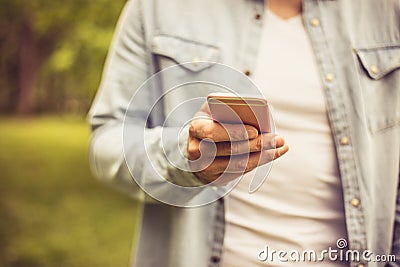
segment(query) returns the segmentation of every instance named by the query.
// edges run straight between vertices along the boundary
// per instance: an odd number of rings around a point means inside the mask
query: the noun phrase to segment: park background
[[[117,19],[126,0],[70,0],[66,1],[52,0],[0,0],[0,217],[0,266],[14,267],[79,266],[128,266],[130,258],[136,218],[136,202],[96,180],[90,173],[88,162],[88,145],[90,132],[86,120],[86,115],[98,87],[104,62]]]

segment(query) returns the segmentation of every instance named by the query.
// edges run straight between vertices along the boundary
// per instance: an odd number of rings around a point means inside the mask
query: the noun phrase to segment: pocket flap
[[[192,64],[184,64],[183,66],[188,69],[194,72],[200,71],[212,65],[219,60],[220,53],[219,48],[214,46],[196,42],[178,37],[166,35],[159,35],[153,37],[152,44],[152,50],[153,54],[164,56],[172,59],[179,64],[184,63],[190,62]]]
[[[381,47],[369,48],[355,49],[356,53],[362,64],[364,68],[367,72],[371,79],[378,80],[388,74],[395,70],[400,68],[400,44],[398,45],[389,46]]]

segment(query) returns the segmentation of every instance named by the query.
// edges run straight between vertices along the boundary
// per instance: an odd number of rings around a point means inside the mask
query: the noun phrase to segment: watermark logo
[[[264,249],[260,250],[257,255],[259,261],[264,262],[279,262],[283,263],[298,262],[327,262],[325,261],[336,262],[395,262],[395,255],[378,255],[369,250],[360,251],[358,250],[349,249],[347,239],[341,238],[336,241],[336,247],[329,247],[326,249],[319,251],[311,249],[299,251],[294,249],[289,251],[285,250],[276,250],[271,248],[267,245],[265,245]]]
[[[338,249],[343,249],[347,248],[348,244],[347,245],[347,240],[343,238],[341,238],[337,240],[336,244]]]

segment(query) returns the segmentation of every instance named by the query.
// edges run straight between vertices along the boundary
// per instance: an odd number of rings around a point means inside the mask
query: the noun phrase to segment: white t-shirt
[[[227,224],[224,247],[223,267],[242,266],[294,266],[289,255],[294,249],[301,253],[305,250],[315,250],[318,257],[323,250],[338,249],[336,243],[339,238],[347,239],[341,184],[330,126],[328,121],[322,87],[311,45],[300,15],[285,21],[268,11],[265,17],[263,33],[257,65],[254,76],[254,80],[273,107],[273,115],[278,133],[284,137],[290,148],[288,153],[274,162],[269,176],[257,192],[248,194],[249,178],[247,174],[227,198],[226,214]],[[280,261],[277,254],[274,255],[274,263],[271,263],[271,256],[263,263],[258,258],[258,253],[267,247],[269,252],[283,250],[289,254],[281,258],[290,260],[286,264]],[[331,262],[326,254],[324,263],[299,262],[296,266],[349,266],[344,262]],[[265,253],[260,256],[266,257]]]

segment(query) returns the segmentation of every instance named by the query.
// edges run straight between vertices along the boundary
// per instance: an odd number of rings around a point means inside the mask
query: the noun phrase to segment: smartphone
[[[239,95],[231,93],[212,93],[207,96],[207,100],[213,120],[219,123],[242,124],[252,125],[258,129],[260,133],[270,133],[271,131],[270,117],[268,103],[266,99],[257,95]]]

